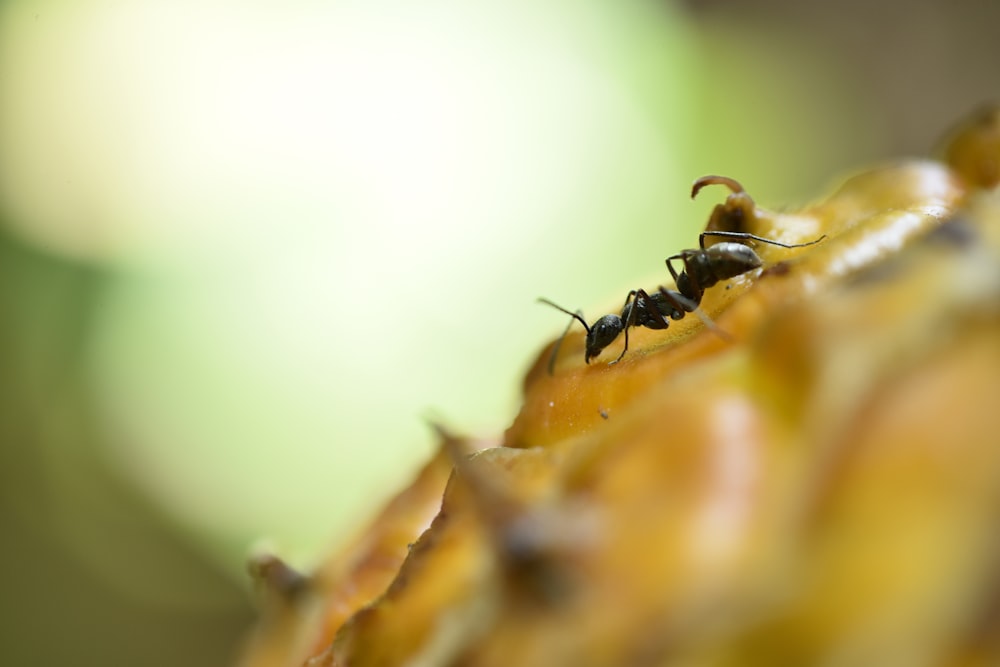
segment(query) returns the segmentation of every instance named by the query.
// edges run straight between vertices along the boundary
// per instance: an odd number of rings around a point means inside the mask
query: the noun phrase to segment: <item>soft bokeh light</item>
[[[697,17],[670,3],[635,0],[297,2],[21,1],[0,5],[0,201],[5,229],[39,265],[8,280],[12,300],[38,321],[9,321],[10,330],[38,342],[38,358],[62,349],[78,393],[37,392],[48,418],[75,410],[91,419],[83,436],[76,421],[47,421],[41,439],[39,503],[59,509],[60,544],[105,579],[128,591],[141,570],[119,567],[118,523],[89,531],[98,518],[81,498],[107,482],[91,466],[128,487],[140,505],[243,586],[242,560],[256,540],[265,539],[293,562],[305,566],[375,511],[434,447],[423,417],[431,413],[459,431],[499,435],[517,411],[520,377],[542,345],[565,326],[563,315],[533,303],[541,295],[593,317],[620,305],[624,289],[667,280],[662,258],[694,243],[717,193],[688,201],[691,180],[709,172],[738,176],[762,203],[788,202],[819,191],[841,169],[883,154],[870,107],[836,53],[772,18]],[[58,298],[42,289],[47,270],[63,276]],[[30,360],[7,383],[38,375]]]
[[[681,15],[648,3],[488,3],[474,6],[443,0],[418,7],[392,2],[237,6],[229,3],[14,3],[5,13],[5,199],[21,234],[49,250],[100,265],[114,275],[95,312],[86,361],[108,435],[109,458],[232,563],[256,536],[268,536],[299,561],[363,516],[430,451],[421,416],[433,410],[459,429],[500,432],[516,405],[517,378],[547,332],[557,330],[562,318],[531,303],[539,293],[575,306],[617,296],[624,276],[652,276],[670,249],[690,244],[700,216],[684,199],[696,153],[717,154],[704,139],[694,78],[704,76]],[[707,90],[750,86],[751,60],[726,65],[734,75]],[[808,107],[765,110],[793,120],[816,117]],[[705,120],[723,111],[709,96]],[[723,119],[713,131],[736,143]]]
[[[308,552],[353,521],[429,452],[420,414],[433,409],[463,428],[500,429],[515,407],[517,378],[538,341],[539,323],[559,320],[531,303],[537,292],[566,286],[555,269],[571,264],[584,238],[593,244],[617,236],[623,214],[645,209],[649,228],[678,196],[656,202],[659,182],[684,183],[677,161],[689,148],[690,105],[674,93],[688,88],[688,47],[676,19],[661,8],[635,3],[624,10],[593,2],[568,11],[515,3],[478,6],[439,2],[417,8],[400,3],[347,3],[241,8],[225,3],[14,4],[5,17],[9,95],[4,128],[8,140],[6,199],[22,234],[52,250],[108,267],[116,276],[96,312],[89,363],[116,461],[185,522],[227,544],[231,559],[257,534],[271,535],[287,550]],[[656,78],[670,104],[654,104],[616,72],[632,62],[643,78]],[[608,256],[608,267],[629,267],[629,256]],[[604,276],[584,274],[573,279],[599,284]],[[618,198],[624,189],[640,196],[623,205]]]

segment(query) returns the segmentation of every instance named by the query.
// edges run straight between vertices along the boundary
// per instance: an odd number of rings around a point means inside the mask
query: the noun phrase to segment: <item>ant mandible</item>
[[[553,374],[555,361],[560,345],[573,320],[579,321],[587,332],[585,347],[585,363],[595,358],[624,331],[625,341],[622,353],[609,364],[615,364],[623,358],[628,349],[628,328],[642,326],[655,330],[667,328],[671,319],[680,321],[688,312],[697,312],[705,291],[722,280],[732,278],[762,266],[762,260],[751,247],[734,241],[756,241],[786,248],[794,248],[812,245],[823,240],[826,235],[802,244],[788,244],[742,231],[708,230],[699,234],[699,248],[684,250],[665,259],[668,269],[675,281],[676,291],[660,286],[651,294],[643,289],[630,290],[619,314],[607,314],[588,326],[580,311],[572,312],[543,297],[538,300],[571,316],[573,319],[554,347],[548,366],[549,373]],[[737,194],[746,195],[739,183],[730,178],[711,176],[696,180],[692,197],[706,184],[718,183],[727,185]],[[706,247],[705,237],[732,239]],[[712,330],[720,331],[706,317],[700,316]],[[684,268],[679,273],[673,265],[674,260],[681,262]]]

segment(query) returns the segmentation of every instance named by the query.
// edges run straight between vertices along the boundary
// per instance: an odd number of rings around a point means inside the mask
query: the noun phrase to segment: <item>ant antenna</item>
[[[590,328],[584,319],[581,311],[571,312],[566,309],[543,297],[539,297],[537,301],[551,306],[563,312],[582,324],[589,336]],[[547,369],[550,376],[554,375],[555,362],[562,343],[573,322],[572,318],[567,325],[565,330],[557,340],[554,346],[548,362]]]
[[[716,230],[706,230],[699,235],[699,242],[702,249],[705,249],[704,238],[708,236],[741,240],[751,240],[785,248],[793,248],[804,247],[816,244],[827,238],[826,233],[812,241],[796,244],[788,244],[772,239],[767,238],[744,232]]]
[[[710,330],[718,336],[724,341],[730,343],[734,342],[734,337],[720,327],[699,307],[695,307],[692,312],[699,318],[706,328]]]

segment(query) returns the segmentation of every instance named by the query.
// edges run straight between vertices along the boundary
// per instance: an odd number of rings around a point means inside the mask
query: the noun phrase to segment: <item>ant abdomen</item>
[[[712,283],[703,286],[709,287],[722,280],[732,278],[762,266],[762,261],[753,249],[746,245],[732,242],[722,242],[709,247],[705,252],[708,258],[705,262],[706,274],[715,279]]]

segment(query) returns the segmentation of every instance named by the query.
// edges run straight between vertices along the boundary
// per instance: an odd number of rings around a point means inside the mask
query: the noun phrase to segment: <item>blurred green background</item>
[[[764,205],[792,205],[816,196],[851,169],[891,156],[928,154],[943,130],[975,107],[998,96],[1000,5],[970,1],[799,3],[788,0],[658,2],[634,0],[390,0],[302,2],[25,0],[0,3],[0,536],[0,665],[216,665],[230,663],[254,615],[243,563],[252,549],[267,548],[306,568],[373,513],[433,450],[422,416],[432,412],[457,431],[499,435],[517,411],[520,377],[538,352],[566,324],[564,316],[533,303],[540,294],[593,317],[617,307],[625,290],[666,280],[662,258],[693,243],[720,191],[689,202],[690,181],[709,172],[737,177]]]

